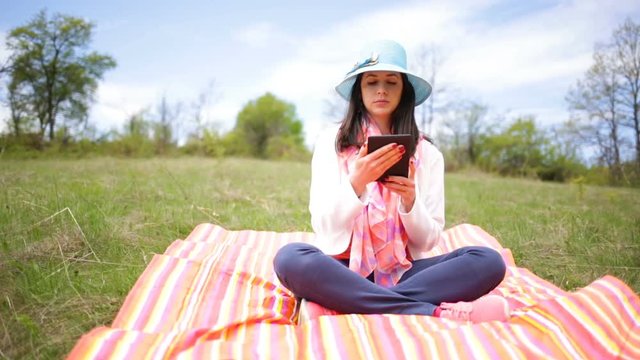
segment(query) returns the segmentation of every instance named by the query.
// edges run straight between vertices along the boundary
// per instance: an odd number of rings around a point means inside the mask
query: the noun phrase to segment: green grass
[[[521,179],[508,179],[479,174],[448,174],[446,180],[447,205],[446,212],[448,226],[458,223],[466,222],[479,225],[493,235],[506,247],[511,249],[518,266],[528,268],[540,276],[567,290],[579,288],[606,274],[611,274],[625,281],[636,293],[640,292],[640,191],[636,189],[599,187],[541,182]]]
[[[249,229],[284,231],[311,231],[307,207],[310,170],[308,164],[239,159],[201,159],[197,158],[130,160],[102,158],[79,160],[0,160],[0,331],[0,358],[63,358],[82,334],[97,326],[110,324],[126,295],[154,253],[161,253],[173,240],[185,237],[198,223],[211,222],[232,229]],[[606,274],[618,276],[636,291],[640,291],[640,190],[552,184],[526,180],[506,179],[475,173],[447,174],[447,226],[465,222],[479,225],[495,236],[506,247],[511,248],[518,264],[568,290],[580,287]]]

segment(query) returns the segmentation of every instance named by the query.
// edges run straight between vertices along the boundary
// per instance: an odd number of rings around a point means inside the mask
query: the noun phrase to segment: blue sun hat
[[[362,50],[359,60],[354,66],[346,75],[344,80],[336,86],[336,90],[342,98],[349,101],[354,83],[358,74],[370,71],[392,71],[406,74],[414,89],[415,95],[415,106],[419,105],[425,101],[431,93],[432,89],[431,85],[424,79],[408,71],[406,53],[401,44],[391,40],[381,40],[369,44]]]

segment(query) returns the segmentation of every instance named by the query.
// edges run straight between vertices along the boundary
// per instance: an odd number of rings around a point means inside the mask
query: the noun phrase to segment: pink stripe
[[[199,305],[198,309],[194,313],[194,317],[193,321],[198,324],[202,324],[204,319],[212,325],[213,325],[217,322],[220,314],[221,307],[225,302],[225,294],[229,284],[229,277],[225,272],[220,272],[218,266],[214,265],[209,274],[203,274],[200,276],[206,276],[211,278],[211,279],[200,294],[193,294],[199,297],[197,304]],[[218,272],[219,276],[212,276]],[[197,319],[201,321],[196,321]]]
[[[474,327],[474,334],[478,339],[479,342],[483,345],[482,348],[489,356],[489,358],[494,359],[499,359],[499,354],[494,347],[496,343],[494,339],[493,343],[491,337],[486,334],[489,330],[482,328],[478,327]]]
[[[201,241],[207,237],[215,228],[215,226],[211,224],[200,224],[189,234],[185,240],[188,241],[194,241],[196,242]]]
[[[148,287],[149,291],[145,293],[144,298],[137,297],[139,298],[133,303],[143,302],[143,305],[140,311],[136,314],[127,314],[130,316],[135,316],[135,320],[130,328],[137,329],[142,329],[149,317],[155,301],[162,290],[162,286],[158,285],[165,282],[177,264],[178,258],[173,258],[156,256],[152,262],[147,268],[149,270],[153,269],[153,272],[158,271],[153,267],[160,267],[161,269],[159,274],[158,274],[152,279],[145,277],[141,277],[148,283],[143,286]],[[134,287],[138,287],[138,282]]]
[[[153,332],[168,330],[175,327],[179,323],[187,319],[174,318],[184,312],[189,299],[183,296],[187,293],[186,288],[183,288],[178,291],[171,291],[169,296],[167,298],[166,303],[162,304],[158,303],[154,304],[155,312],[160,312],[162,315],[159,322],[151,329],[144,329],[147,331],[155,331]],[[196,266],[196,263],[191,263],[187,266],[185,266],[178,276],[177,283],[180,284],[185,284],[192,281],[185,275],[189,274],[191,269]]]

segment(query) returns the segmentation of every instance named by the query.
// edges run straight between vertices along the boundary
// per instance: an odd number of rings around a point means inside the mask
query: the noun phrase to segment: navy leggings
[[[365,278],[349,269],[347,260],[341,261],[325,254],[315,246],[303,243],[292,243],[280,248],[274,259],[274,269],[282,284],[290,290],[296,297],[304,298],[341,313],[376,314],[411,314],[432,315],[437,306],[443,302],[473,301],[495,288],[504,278],[506,269],[505,264],[499,253],[492,249],[478,246],[464,247],[443,255],[412,261],[412,266],[393,287],[385,288],[372,282],[372,276]]]

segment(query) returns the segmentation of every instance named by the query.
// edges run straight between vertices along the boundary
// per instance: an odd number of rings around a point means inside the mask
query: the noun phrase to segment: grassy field
[[[81,335],[96,326],[110,324],[126,295],[154,253],[161,253],[173,240],[185,237],[198,223],[211,222],[232,229],[250,229],[283,231],[310,230],[307,202],[310,173],[308,164],[238,159],[176,159],[122,160],[104,158],[82,160],[14,161],[0,159],[0,335],[0,358],[63,358]],[[447,227],[464,222],[480,225],[513,251],[517,264],[570,291],[607,274],[616,275],[640,293],[640,194],[638,190],[554,184],[526,180],[506,179],[475,173],[457,173],[446,176],[446,205]]]

